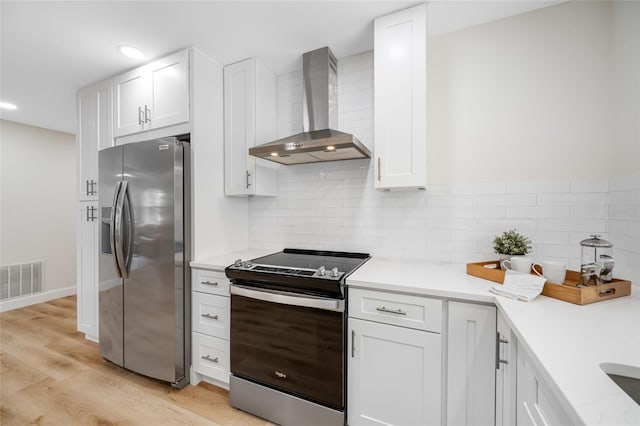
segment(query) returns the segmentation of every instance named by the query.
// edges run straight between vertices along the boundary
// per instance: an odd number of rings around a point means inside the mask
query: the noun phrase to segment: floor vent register
[[[42,293],[44,280],[43,277],[44,261],[34,261],[25,263],[0,266],[0,300],[6,300],[14,298],[38,293]]]

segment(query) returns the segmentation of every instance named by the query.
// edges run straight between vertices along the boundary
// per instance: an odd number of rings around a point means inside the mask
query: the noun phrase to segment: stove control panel
[[[255,264],[251,261],[245,261],[238,259],[229,267],[232,269],[262,273],[272,273],[293,276],[300,276],[314,278],[334,280],[339,280],[345,273],[340,271],[335,267],[328,271],[325,266],[321,266],[317,269],[298,268],[294,268],[270,265]]]

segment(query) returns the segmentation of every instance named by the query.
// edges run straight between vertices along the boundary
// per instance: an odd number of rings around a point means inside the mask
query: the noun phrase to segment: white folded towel
[[[535,275],[517,272],[510,270],[506,270],[505,277],[503,285],[491,286],[490,292],[517,300],[530,302],[540,295],[543,289],[546,279]]]

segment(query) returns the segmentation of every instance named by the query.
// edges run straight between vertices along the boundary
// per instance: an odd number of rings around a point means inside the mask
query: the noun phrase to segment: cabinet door
[[[224,90],[225,196],[245,196],[249,195],[266,196],[277,196],[277,172],[272,163],[249,155],[248,150],[253,146],[269,142],[276,138],[276,79],[274,74],[254,57],[243,61],[229,65],[224,68]]]
[[[229,340],[229,297],[197,292],[192,292],[192,331],[208,335]]]
[[[192,362],[193,370],[197,373],[220,381],[224,383],[229,383],[229,367],[230,363],[229,356],[229,341],[224,339],[209,336],[196,332],[192,332]]]
[[[511,426],[516,424],[516,402],[515,398],[516,390],[517,342],[516,338],[510,328],[501,312],[497,313],[497,329],[496,344],[498,358],[496,364],[496,426]]]
[[[547,383],[541,380],[539,374],[534,366],[528,353],[524,351],[519,351],[517,359],[517,387],[516,394],[517,398],[516,411],[516,424],[521,425],[543,426],[566,425],[575,423],[565,411],[562,405],[553,395]]]
[[[144,66],[113,78],[114,94],[114,136],[117,137],[142,131],[149,127],[145,125],[145,106],[150,107],[148,72]]]
[[[449,302],[448,353],[447,424],[456,426],[467,425],[494,425],[495,399],[495,369],[496,307],[458,302]]]
[[[255,135],[255,65],[254,59],[250,59],[229,65],[224,68],[224,122],[225,158],[225,195],[250,195],[254,193],[253,171],[255,163],[255,158],[248,155],[248,149],[254,145]]]
[[[145,120],[150,128],[154,129],[182,123],[189,121],[189,52],[185,50],[154,62],[146,66],[149,76],[150,104],[144,104],[145,112]]]
[[[79,90],[77,98],[78,128],[76,134],[78,174],[79,179],[78,186],[78,192],[79,200],[97,200],[98,178],[98,150],[113,146],[112,127],[112,82],[109,80],[94,86]]]
[[[374,26],[374,48],[375,128],[375,188],[425,187],[426,181],[426,4],[411,8],[376,19]]]
[[[441,421],[441,336],[438,334],[349,318],[348,368],[348,425],[438,425]]]
[[[98,341],[98,246],[98,226],[99,220],[98,215],[97,202],[79,202],[77,260],[77,329],[84,333],[88,339]]]

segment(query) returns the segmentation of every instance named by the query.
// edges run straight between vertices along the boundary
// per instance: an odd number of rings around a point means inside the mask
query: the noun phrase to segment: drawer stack
[[[217,271],[197,269],[193,269],[192,290],[192,366],[197,379],[214,379],[213,383],[228,387],[229,377],[229,309],[230,305],[229,290],[229,282],[223,271]]]

